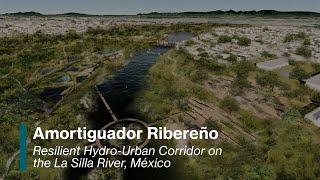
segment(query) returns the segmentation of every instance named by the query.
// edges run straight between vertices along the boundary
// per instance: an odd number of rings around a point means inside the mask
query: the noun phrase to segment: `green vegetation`
[[[219,35],[218,42],[219,43],[230,43],[232,41],[232,37],[231,37],[227,35],[221,35],[220,37]]]
[[[298,79],[303,79],[308,77],[308,73],[300,66],[294,66],[294,68],[293,68],[291,73],[290,74],[291,78]]]
[[[251,43],[251,39],[246,37],[235,35],[231,37],[232,36],[225,35],[221,35],[220,37],[219,35],[218,42],[219,43],[228,43],[232,42],[232,39],[236,39],[237,40],[237,44],[240,46],[249,46]]]
[[[204,125],[206,127],[211,130],[218,130],[218,131],[222,130],[222,126],[217,122],[214,120],[210,118],[207,120],[206,121]]]
[[[308,46],[312,43],[311,42],[309,38],[306,38],[305,40],[304,38],[303,45]]]
[[[300,119],[301,119],[301,115],[299,111],[295,109],[290,109],[286,111],[283,117],[283,120],[288,121],[296,121]]]
[[[285,43],[297,40],[303,40],[305,41],[308,37],[306,33],[304,32],[300,32],[296,34],[287,34],[284,38],[284,43]]]
[[[274,87],[280,87],[282,85],[277,74],[273,72],[265,71],[260,71],[256,76],[256,81],[258,85],[264,88],[266,88],[272,91],[273,91]]]
[[[239,119],[245,126],[246,127],[250,130],[256,131],[255,130],[261,129],[262,125],[261,124],[261,119],[260,119],[249,112],[247,111],[241,110],[239,113],[239,117],[238,117]]]
[[[295,104],[290,98],[283,97],[278,91],[272,91],[276,87],[285,87],[276,73],[256,70],[253,64],[247,61],[237,61],[235,55],[230,54],[229,67],[219,64],[216,57],[210,57],[203,51],[201,58],[196,59],[186,51],[174,49],[161,56],[151,69],[144,85],[138,93],[130,106],[130,110],[149,123],[166,118],[170,115],[180,112],[190,111],[189,101],[195,98],[208,104],[214,115],[220,115],[221,121],[213,116],[203,120],[201,125],[235,137],[233,141],[225,140],[215,142],[204,140],[190,140],[189,144],[198,147],[210,147],[214,146],[223,148],[222,156],[169,157],[176,163],[170,171],[174,174],[180,174],[191,179],[315,179],[320,176],[319,129],[304,121]],[[50,35],[39,32],[32,35],[22,35],[0,38],[0,124],[1,128],[0,135],[0,172],[4,173],[6,160],[18,149],[18,126],[20,122],[26,123],[32,135],[35,124],[39,122],[39,126],[49,129],[72,129],[83,126],[92,126],[85,119],[92,110],[85,107],[78,101],[83,98],[92,99],[93,94],[92,87],[123,65],[124,60],[139,49],[148,47],[156,42],[165,34],[182,30],[189,30],[195,33],[201,32],[212,27],[212,25],[180,25],[128,26],[123,25],[106,29],[90,29],[86,32],[80,34],[70,31],[64,35]],[[67,73],[67,68],[81,66],[88,63],[95,63],[99,64],[94,72],[84,83],[78,84],[75,91],[69,94],[55,111],[48,117],[38,110],[43,106],[43,101],[39,98],[39,94],[44,87],[54,86],[53,80]],[[63,174],[61,169],[37,169],[29,168],[27,172],[18,172],[18,163],[16,159],[10,168],[7,179],[59,179]],[[277,98],[284,102],[287,109],[282,117],[274,115],[274,109],[270,110],[271,117],[260,114],[259,109],[253,102],[248,109],[243,108],[241,98],[249,103],[255,101],[273,108],[277,103]],[[240,101],[231,96],[219,99],[212,89],[208,88],[208,82],[213,81],[217,78],[225,79],[223,87],[228,91],[241,91],[245,93],[236,93]],[[73,147],[82,142],[78,141],[70,141],[54,140],[52,141],[34,141],[29,146],[38,145],[49,146],[62,145],[66,147]],[[110,60],[93,56],[96,51],[116,49],[123,53],[123,57]],[[293,67],[293,78],[305,77],[306,71],[296,62],[289,62]],[[308,94],[301,86],[295,89],[287,88],[288,96],[295,97]],[[116,173],[111,169],[98,170],[109,179],[116,177]],[[41,77],[38,72],[52,66],[56,68],[53,72]],[[79,60],[68,62],[68,55],[79,55]],[[170,141],[161,142],[157,141],[157,145],[167,144],[171,147],[176,147],[174,143]],[[248,45],[250,41],[246,38],[240,45]],[[221,122],[225,115],[230,122]],[[236,135],[229,132],[227,128],[235,130]],[[313,65],[313,71],[320,69],[317,65]],[[179,122],[190,123],[181,118]],[[268,53],[261,56],[272,57]],[[258,111],[252,111],[251,107]],[[254,94],[249,97],[249,93]]]
[[[238,58],[239,57],[231,53],[229,53],[230,56],[226,59],[228,62],[233,63],[237,62]]]
[[[312,55],[312,50],[311,50],[307,47],[303,45],[303,46],[298,47],[296,50],[296,54],[299,55],[304,56],[302,57],[310,58]]]
[[[202,71],[200,70],[206,69],[210,71],[218,72],[222,72],[225,68],[225,66],[220,64],[220,62],[219,64],[216,58],[212,58],[206,57],[208,58],[201,58],[198,60],[194,60],[194,64],[197,69],[197,70]]]
[[[320,145],[314,143],[308,131],[301,127],[301,123],[294,121],[282,121],[269,119],[265,121],[263,125],[263,130],[259,132],[259,137],[256,142],[240,141],[240,145],[232,145],[234,144],[224,142],[219,144],[219,145],[224,151],[223,155],[218,157],[216,156],[195,157],[195,160],[188,163],[188,174],[195,179],[314,179],[319,176],[319,151]],[[193,145],[201,147],[209,147],[212,142],[200,141],[193,141]]]
[[[93,95],[93,86],[101,82],[103,78],[110,75],[121,66],[123,65],[125,59],[129,57],[138,50],[143,48],[147,48],[154,44],[166,34],[181,31],[189,31],[195,33],[210,28],[215,25],[202,24],[200,25],[177,24],[172,26],[156,25],[144,25],[140,26],[128,25],[121,25],[106,29],[98,28],[94,29],[90,27],[85,33],[77,33],[71,29],[65,34],[60,34],[56,35],[39,32],[32,34],[22,34],[5,37],[0,37],[0,63],[1,67],[0,74],[0,124],[2,128],[0,132],[1,142],[3,146],[0,147],[0,174],[4,172],[6,160],[18,149],[18,127],[20,122],[25,122],[31,135],[36,123],[41,123],[37,125],[47,129],[74,129],[81,126],[91,126],[86,120],[87,114],[91,111],[90,107],[85,107],[82,102],[78,102],[83,98],[91,100]],[[165,85],[168,89],[164,92],[164,96],[171,97],[157,110],[162,111],[166,114],[172,110],[170,108],[173,100],[178,99],[182,99],[187,95],[188,91],[193,92],[197,91],[197,94],[203,98],[210,98],[207,92],[198,90],[194,87],[185,88],[179,85],[173,86],[170,83]],[[59,106],[55,107],[55,102],[47,102],[46,108],[54,110],[49,117],[40,110],[44,107],[44,103],[39,94],[47,87],[62,86],[68,86],[63,100]],[[83,83],[75,83],[75,77],[69,72],[69,68],[80,68],[94,66],[94,70],[90,75]],[[29,168],[27,173],[17,173],[18,165],[15,160],[10,169],[8,177],[21,177],[25,179],[34,179],[33,174],[41,174],[40,169]],[[65,147],[74,147],[80,141],[67,141],[56,140],[52,141],[34,141],[29,146],[31,149],[35,143],[45,146],[63,145]],[[121,56],[113,60],[93,55],[99,50],[115,50],[120,52]],[[70,83],[59,83],[55,80],[63,75],[71,76]],[[61,170],[48,169],[47,174],[54,178],[60,176]],[[180,100],[175,103],[177,109],[181,109],[186,108],[182,100]],[[193,76],[198,78],[202,75],[200,70],[194,72]],[[175,77],[168,74],[160,74],[165,76],[168,80]],[[78,57],[73,60],[68,59],[73,56]],[[177,79],[172,79],[173,83]]]
[[[237,40],[237,44],[240,46],[250,46],[251,42],[251,39],[246,37],[238,36],[233,37]]]
[[[138,94],[135,101],[131,107],[133,111],[141,113],[143,117],[149,121],[153,122],[162,118],[169,114],[173,114],[181,111],[185,111],[188,109],[186,103],[189,96],[194,96],[202,100],[211,101],[212,95],[204,89],[198,87],[199,82],[200,83],[208,77],[208,73],[216,67],[209,65],[213,62],[204,59],[196,60],[188,53],[182,50],[174,50],[162,56],[157,62],[155,66],[151,68],[147,86]]]
[[[320,72],[320,64],[316,63],[315,63],[313,64],[312,65],[314,73],[315,72]]]
[[[286,92],[294,92],[295,96],[310,94],[301,87],[292,88],[286,85],[276,73],[257,70],[251,62],[245,61],[232,61],[228,67],[219,67],[215,57],[209,57],[203,51],[200,59],[195,59],[184,50],[174,50],[161,57],[157,63],[151,70],[148,78],[147,85],[137,96],[137,100],[131,107],[137,107],[135,110],[148,120],[153,121],[178,112],[193,112],[189,99],[195,97],[200,99],[205,103],[212,105],[215,112],[222,109],[226,111],[218,115],[228,116],[230,123],[212,117],[205,120],[202,126],[206,126],[210,129],[216,129],[232,137],[232,133],[227,130],[233,129],[236,133],[243,131],[253,136],[254,141],[241,135],[235,138],[237,142],[225,140],[221,142],[214,142],[217,147],[221,147],[224,151],[222,156],[199,156],[192,158],[186,158],[182,166],[187,169],[186,174],[192,179],[313,179],[319,176],[320,171],[318,158],[320,146],[318,142],[320,135],[316,128],[305,122],[294,101],[281,95]],[[242,89],[244,93],[237,93],[237,101],[231,95],[221,99],[213,97],[221,95],[208,88],[206,83],[211,81],[213,87],[219,80],[228,92]],[[262,115],[258,106],[252,101],[258,101],[263,106],[273,107],[285,102],[285,111],[283,117],[273,112],[274,108]],[[199,147],[211,147],[213,142],[202,140],[190,140],[189,144]],[[303,76],[300,70],[296,68],[294,76]],[[289,62],[294,68],[301,66],[296,62]],[[272,54],[264,53],[265,57],[271,58]],[[208,78],[205,84],[201,81]],[[287,79],[291,82],[297,80]],[[184,123],[189,126],[191,122]],[[180,122],[185,122],[181,117]],[[205,77],[200,73],[206,73]],[[272,113],[270,117],[266,113]],[[230,88],[230,81],[233,82]],[[251,105],[246,106],[246,102]],[[244,104],[241,100],[243,97]],[[253,107],[256,111],[251,110]]]
[[[233,91],[235,91],[235,94],[241,94],[246,87],[247,89],[251,85],[249,81],[247,80],[250,72],[254,70],[254,68],[253,64],[247,61],[241,61],[234,65],[233,69],[235,73],[235,77],[232,83],[233,87]]]
[[[261,54],[261,57],[273,59],[277,57],[278,56],[267,51],[263,51]]]
[[[221,101],[219,105],[220,107],[221,108],[225,110],[230,112],[234,112],[239,110],[239,107],[237,103],[234,99],[230,97],[227,97],[222,100]]]

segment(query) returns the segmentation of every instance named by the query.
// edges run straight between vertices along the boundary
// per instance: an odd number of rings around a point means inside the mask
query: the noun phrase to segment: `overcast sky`
[[[269,9],[285,11],[309,11],[320,12],[320,0],[0,0],[0,14],[9,12],[30,11],[34,11],[49,14],[56,13],[75,12],[91,14],[134,14],[158,11],[156,12],[170,12],[193,11],[229,10],[231,9],[236,10],[254,10]]]

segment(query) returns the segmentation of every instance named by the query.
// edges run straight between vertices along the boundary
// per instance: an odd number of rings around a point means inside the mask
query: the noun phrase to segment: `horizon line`
[[[36,11],[30,10],[32,11],[20,11],[0,13],[0,15],[6,15],[22,13],[37,13],[43,15],[60,15],[72,13],[77,14],[87,15],[96,16],[113,16],[111,15],[118,16],[128,16],[133,15],[131,16],[137,15],[150,14],[154,13],[165,14],[184,13],[203,13],[216,12],[220,11],[223,12],[227,12],[232,11],[237,13],[242,12],[248,12],[257,11],[255,12],[264,11],[273,11],[283,13],[293,13],[297,12],[304,13],[315,13],[320,14],[320,11],[302,10],[281,10],[269,9],[249,10],[232,10],[234,9],[225,10],[217,9],[219,10],[200,11],[158,11],[140,12],[132,14],[99,14],[87,13],[83,13],[75,11],[58,12],[54,13],[45,13],[40,11]]]

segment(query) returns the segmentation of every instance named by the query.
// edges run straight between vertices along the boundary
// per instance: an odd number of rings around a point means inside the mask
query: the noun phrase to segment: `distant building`
[[[280,58],[272,60],[256,63],[256,65],[258,68],[271,71],[272,70],[278,69],[289,65],[288,59],[283,57],[284,58]]]
[[[313,122],[316,126],[320,127],[320,107],[318,107],[318,108],[311,112],[305,115],[305,118]]]
[[[313,76],[306,80],[306,85],[310,88],[317,91],[320,91],[320,74]]]

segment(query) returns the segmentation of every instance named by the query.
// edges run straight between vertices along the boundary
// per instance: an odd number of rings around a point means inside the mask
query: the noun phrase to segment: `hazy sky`
[[[9,12],[28,11],[35,11],[48,14],[53,13],[75,12],[93,14],[135,14],[155,11],[162,12],[196,11],[225,10],[233,9],[234,10],[253,10],[270,9],[286,11],[311,11],[320,12],[320,0],[0,0],[0,14]]]

